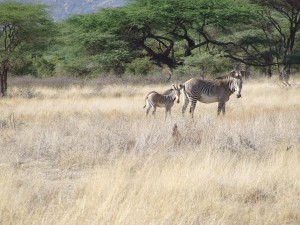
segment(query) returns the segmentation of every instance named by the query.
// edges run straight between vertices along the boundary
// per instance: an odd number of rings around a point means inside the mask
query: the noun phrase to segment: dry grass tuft
[[[50,82],[49,87],[45,83],[32,85],[28,89],[17,79],[10,90],[9,97],[0,99],[0,191],[0,224],[69,224],[254,224],[300,224],[300,218],[300,86],[296,85],[286,88],[271,80],[245,81],[242,99],[231,98],[227,105],[227,113],[225,117],[216,117],[217,104],[197,104],[194,120],[181,116],[181,105],[175,105],[172,110],[173,115],[164,122],[164,110],[158,109],[156,120],[150,116],[146,118],[143,108],[145,95],[152,90],[162,91],[167,89],[168,85],[148,85],[130,84],[97,86],[91,82],[83,85],[76,81],[71,85],[59,87]]]

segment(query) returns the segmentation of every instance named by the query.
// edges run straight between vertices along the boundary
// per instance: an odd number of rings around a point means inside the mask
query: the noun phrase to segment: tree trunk
[[[245,78],[247,79],[251,77],[251,72],[250,67],[251,66],[247,65],[245,67]]]
[[[3,97],[4,95],[5,92],[4,91],[4,77],[2,71],[0,74],[0,90]]]
[[[271,79],[272,75],[272,67],[273,66],[269,65],[267,67],[266,73],[267,72],[268,77],[270,77]]]
[[[288,85],[290,85],[289,83],[290,73],[291,65],[287,64],[286,64],[283,69],[281,73],[280,74],[280,80],[282,81]]]
[[[5,96],[6,95],[7,87],[7,77],[9,65],[8,67],[8,60],[6,60],[2,62],[2,70],[0,76],[0,89],[2,96]]]

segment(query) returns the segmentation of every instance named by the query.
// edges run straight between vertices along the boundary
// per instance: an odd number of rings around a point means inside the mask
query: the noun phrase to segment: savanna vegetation
[[[36,224],[40,225],[111,224],[270,224],[300,224],[300,117],[299,54],[300,4],[296,0],[134,0],[127,3],[124,7],[105,9],[91,14],[75,15],[63,21],[52,21],[47,6],[34,4],[24,4],[8,1],[0,3],[0,92],[7,97],[0,98],[0,225]],[[241,63],[245,79],[241,99],[232,97],[227,104],[226,116],[216,117],[217,104],[197,104],[194,120],[181,114],[181,104],[174,104],[171,117],[164,121],[164,111],[158,108],[156,118],[146,117],[143,107],[146,94],[154,90],[162,92],[170,88],[172,83],[178,85],[195,76],[207,78],[227,74],[237,63]]]
[[[244,87],[242,99],[232,98],[227,105],[227,116],[216,117],[216,104],[198,104],[194,120],[181,116],[181,104],[174,105],[171,116],[164,122],[164,110],[158,108],[156,119],[145,117],[144,104],[144,95],[152,90],[163,91],[171,86],[164,84],[134,84],[115,79],[115,84],[103,83],[103,78],[89,81],[55,78],[48,79],[14,78],[8,93],[9,98],[2,98],[0,102],[0,144],[1,148],[0,163],[0,224],[10,225],[29,224],[49,225],[98,224],[231,224],[300,224],[300,218],[300,116],[300,87],[294,84],[290,87],[280,86],[275,78],[247,81]]]

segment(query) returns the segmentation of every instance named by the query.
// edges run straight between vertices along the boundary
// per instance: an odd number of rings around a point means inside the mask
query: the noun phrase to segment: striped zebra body
[[[213,80],[205,80],[201,79],[193,78],[187,81],[179,87],[183,88],[184,98],[184,102],[182,110],[183,115],[189,103],[191,103],[190,111],[192,118],[193,116],[197,101],[208,104],[211,103],[218,102],[218,111],[217,109],[218,116],[221,112],[225,115],[225,105],[226,103],[234,92],[237,91],[237,98],[241,97],[242,84],[242,80],[240,74],[233,73],[229,76],[220,77]]]
[[[152,114],[154,117],[155,115],[157,106],[158,107],[164,107],[165,109],[165,120],[167,117],[167,113],[171,114],[171,108],[173,107],[174,103],[176,100],[177,98],[177,103],[179,103],[180,99],[180,89],[177,87],[173,85],[173,88],[168,90],[161,94],[155,91],[150,92],[146,97],[145,102],[144,108],[148,105],[146,112],[146,114],[147,116],[151,108],[153,109]]]

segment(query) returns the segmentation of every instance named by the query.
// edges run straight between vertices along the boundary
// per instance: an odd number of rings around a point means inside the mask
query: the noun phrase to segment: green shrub
[[[232,69],[232,62],[227,58],[222,57],[218,55],[212,55],[206,52],[199,52],[194,55],[186,58],[183,66],[180,70],[182,71],[180,72],[185,72],[187,74],[191,73],[192,74],[197,73],[201,76],[205,76],[204,77],[217,74],[223,73],[227,71]]]
[[[147,75],[150,71],[152,66],[151,63],[148,58],[138,58],[134,60],[131,63],[126,65],[126,73],[130,74],[139,75]]]

